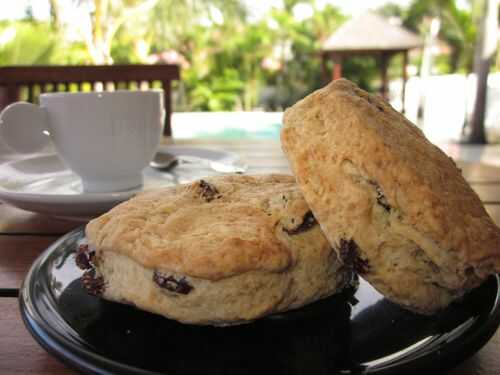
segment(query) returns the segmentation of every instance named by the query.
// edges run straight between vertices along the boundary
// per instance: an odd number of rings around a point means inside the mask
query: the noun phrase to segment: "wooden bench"
[[[180,80],[180,70],[178,65],[137,65],[78,66],[28,66],[0,67],[0,110],[9,104],[21,100],[36,103],[40,93],[49,92],[87,91],[117,89],[126,89],[130,90],[157,87],[158,83],[164,91],[164,102],[166,114],[164,135],[171,136],[171,115],[172,111],[171,86],[172,80]]]

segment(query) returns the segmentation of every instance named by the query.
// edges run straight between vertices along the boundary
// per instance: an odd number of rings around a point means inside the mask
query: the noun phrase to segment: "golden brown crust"
[[[163,271],[162,276],[181,281],[188,287],[181,291],[163,287],[155,281],[155,270],[145,267],[128,257],[115,252],[100,252],[94,262],[104,285],[102,297],[116,302],[132,304],[141,309],[159,314],[172,319],[187,323],[221,326],[247,323],[269,314],[294,309],[341,291],[350,280],[350,272],[343,265],[322,234],[318,225],[309,230],[293,237],[289,243],[290,248],[296,260],[293,266],[282,272],[250,271],[215,281]]]
[[[312,215],[293,177],[284,175],[250,176],[239,175],[210,178],[189,184],[141,194],[89,223],[86,229],[87,239],[95,251],[91,263],[102,288],[100,295],[107,300],[133,304],[138,308],[187,323],[222,326],[247,323],[265,315],[297,308],[341,291],[351,278],[351,271],[340,261]]]
[[[342,79],[334,82],[303,99],[285,112],[282,134],[282,146],[305,197],[330,240],[333,226],[337,237],[340,229],[347,238],[362,237],[363,232],[371,223],[375,188],[380,189],[391,209],[391,220],[399,226],[397,232],[423,249],[426,256],[445,273],[445,287],[453,290],[464,288],[471,273],[482,279],[487,275],[500,270],[500,231],[485,211],[478,197],[469,186],[452,160],[426,139],[420,130],[378,96],[368,94],[350,82]]]
[[[119,205],[87,225],[86,232],[89,243],[100,251],[111,251],[125,255],[147,268],[164,269],[186,275],[212,280],[216,280],[254,270],[280,272],[289,267],[294,260],[289,249],[276,235],[277,227],[282,228],[286,220],[293,218],[299,222],[308,209],[292,177],[283,175],[263,176],[227,176],[211,178],[190,184],[143,193],[127,202]]]

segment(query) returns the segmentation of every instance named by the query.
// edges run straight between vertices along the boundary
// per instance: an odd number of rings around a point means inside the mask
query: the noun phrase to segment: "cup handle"
[[[25,102],[16,102],[6,107],[0,114],[0,136],[7,146],[19,153],[33,153],[41,150],[49,144],[50,140],[48,132],[47,112],[44,108]]]

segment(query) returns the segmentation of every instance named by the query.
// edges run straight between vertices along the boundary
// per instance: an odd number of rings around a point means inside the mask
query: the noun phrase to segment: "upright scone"
[[[286,111],[281,136],[282,146],[306,200],[330,242],[339,254],[350,259],[356,271],[388,298],[412,310],[423,313],[432,313],[444,307],[470,289],[478,285],[489,275],[500,270],[500,230],[493,222],[453,161],[425,138],[422,132],[380,97],[369,94],[347,80],[340,79],[313,93]]]
[[[76,259],[81,268],[88,269],[83,277],[83,282],[88,291],[113,301],[132,304],[139,308],[187,323],[217,325],[228,325],[248,322],[268,314],[293,309],[340,291],[350,279],[350,271],[343,265],[325,237],[305,201],[292,176],[280,175],[253,176],[229,175],[144,193],[114,208],[109,212],[90,222],[85,229],[89,248],[82,248]]]

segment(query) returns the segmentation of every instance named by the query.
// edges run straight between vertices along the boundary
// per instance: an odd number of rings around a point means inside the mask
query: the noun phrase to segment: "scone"
[[[282,146],[306,200],[331,244],[341,256],[349,258],[357,272],[389,299],[417,312],[432,313],[444,307],[470,289],[478,285],[489,275],[500,270],[500,231],[485,211],[478,197],[469,186],[452,160],[427,140],[421,131],[380,97],[369,94],[345,79],[340,79],[313,93],[286,111],[281,136]]]
[[[77,264],[86,270],[83,282],[88,291],[109,300],[133,304],[139,308],[187,323],[222,326],[248,322],[268,314],[294,309],[342,290],[350,278],[350,270],[343,266],[317,224],[292,176],[280,175],[251,176],[229,175],[143,193],[89,222],[85,229],[89,248],[83,247],[77,255]]]

